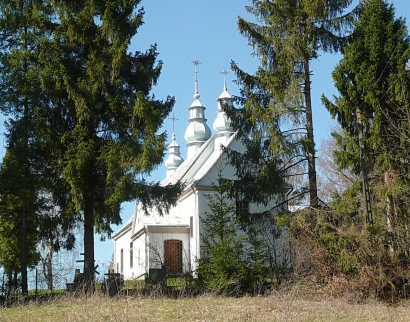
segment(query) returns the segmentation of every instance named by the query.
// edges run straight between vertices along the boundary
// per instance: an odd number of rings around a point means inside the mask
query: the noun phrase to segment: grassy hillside
[[[205,296],[180,299],[154,298],[149,298],[125,296],[114,298],[95,296],[88,298],[78,298],[62,296],[41,304],[35,302],[28,305],[0,309],[0,321],[28,321],[32,322],[63,321],[113,321],[117,322],[128,321],[181,321],[185,322],[192,321],[331,321],[410,321],[410,301],[405,301],[393,306],[370,300],[362,304],[352,303],[346,298],[337,298],[328,297],[324,294],[309,296],[295,292],[285,294],[274,294],[264,297],[247,297],[235,298],[229,297]]]

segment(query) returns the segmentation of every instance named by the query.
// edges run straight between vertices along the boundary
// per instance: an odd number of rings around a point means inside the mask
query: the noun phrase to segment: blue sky
[[[207,108],[206,115],[210,129],[216,114],[217,105],[216,99],[223,90],[223,77],[220,72],[224,66],[228,70],[232,59],[244,70],[252,74],[258,64],[258,60],[251,56],[252,48],[247,45],[247,39],[239,34],[236,23],[238,16],[254,19],[245,12],[245,5],[250,5],[251,1],[243,0],[209,0],[205,1],[189,0],[143,0],[141,4],[145,9],[144,25],[140,28],[131,45],[130,51],[144,51],[152,44],[156,43],[159,57],[164,63],[161,76],[158,85],[152,91],[158,99],[165,99],[167,95],[174,96],[176,100],[174,108],[175,117],[179,119],[175,124],[175,133],[184,159],[186,155],[184,135],[188,122],[189,115],[188,108],[193,101],[194,89],[194,67],[191,62],[196,56],[200,62],[198,75],[200,99]],[[327,111],[321,104],[320,97],[322,93],[329,97],[335,94],[331,77],[331,72],[340,59],[340,55],[322,54],[312,65],[312,95],[315,139],[318,149],[322,140],[327,138],[334,123]],[[96,235],[96,249],[95,256],[97,261],[110,261],[113,251],[113,243],[110,239],[101,243]],[[410,0],[393,0],[396,10],[396,16],[410,17]],[[232,72],[227,75],[228,91],[233,95],[238,94],[238,89],[233,82],[234,76]],[[124,222],[133,214],[133,203],[128,203],[123,205],[122,217]],[[161,166],[151,176],[151,181],[161,181],[165,176],[165,167]],[[172,133],[172,121],[167,119],[162,130],[167,131],[169,140]],[[119,227],[113,227],[115,231]]]

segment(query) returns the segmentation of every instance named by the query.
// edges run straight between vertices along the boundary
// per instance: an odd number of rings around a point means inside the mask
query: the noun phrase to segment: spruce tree
[[[238,19],[238,27],[241,34],[248,38],[250,44],[254,49],[253,54],[260,59],[260,65],[255,74],[251,75],[241,70],[236,63],[232,63],[232,67],[236,74],[241,91],[239,114],[230,113],[231,118],[247,139],[250,152],[244,155],[247,159],[263,164],[262,171],[257,174],[258,178],[252,181],[254,185],[273,188],[283,186],[283,179],[293,167],[307,161],[309,185],[309,204],[316,209],[318,205],[315,158],[315,146],[313,130],[311,94],[311,61],[317,58],[320,52],[336,52],[340,50],[345,40],[342,34],[352,21],[353,13],[342,16],[343,12],[352,4],[351,0],[314,1],[302,0],[277,0],[271,1],[253,0],[252,5],[245,8],[256,17],[257,22],[246,21],[243,17]],[[251,174],[249,167],[243,167],[243,163],[237,157],[234,162],[239,165]]]
[[[236,199],[231,197],[232,181],[223,177],[224,167],[219,165],[217,176],[217,181],[213,185],[214,191],[207,196],[209,209],[201,219],[201,259],[199,263],[199,277],[207,289],[213,291],[241,291],[245,292],[254,291],[258,292],[262,290],[261,286],[268,284],[267,279],[271,280],[270,285],[278,284],[283,274],[289,267],[289,255],[286,238],[283,233],[282,227],[278,227],[272,212],[266,212],[262,215],[249,217],[245,213],[249,212],[249,205],[245,205]]]
[[[22,294],[27,294],[28,289],[27,278],[27,269],[36,264],[38,257],[35,247],[42,235],[43,231],[40,227],[44,223],[37,217],[44,204],[40,193],[43,188],[41,183],[44,179],[44,169],[48,168],[44,161],[44,149],[42,149],[42,138],[39,131],[42,121],[42,116],[47,114],[43,108],[48,104],[37,75],[38,69],[38,57],[41,51],[38,45],[38,39],[47,36],[48,28],[39,24],[39,12],[48,13],[44,1],[1,1],[0,28],[0,109],[7,118],[6,127],[6,145],[7,151],[2,163],[0,173],[0,220],[2,224],[1,234],[2,242],[2,257],[3,266],[8,270],[19,271],[21,275]],[[19,259],[10,260],[5,249],[15,248],[15,255],[19,254]]]
[[[201,219],[201,258],[199,266],[199,277],[202,281],[208,290],[220,292],[223,291],[230,291],[243,283],[247,272],[246,265],[244,260],[245,244],[246,236],[241,227],[239,219],[236,215],[236,205],[229,197],[230,186],[229,181],[222,177],[223,168],[219,168],[217,181],[212,187],[216,190],[209,194],[207,198],[209,209]]]
[[[62,144],[61,158],[59,162],[63,179],[70,190],[76,211],[81,211],[84,225],[84,275],[87,281],[94,281],[94,232],[110,237],[112,224],[121,224],[120,203],[138,198],[147,205],[154,199],[162,206],[169,206],[169,201],[176,202],[175,193],[180,190],[178,185],[173,191],[154,185],[150,185],[143,179],[161,163],[165,147],[165,133],[157,133],[174,104],[174,99],[168,96],[165,101],[159,100],[150,92],[159,79],[162,63],[157,61],[158,53],[154,45],[144,52],[129,53],[128,48],[132,39],[143,22],[143,8],[138,9],[139,1],[50,1],[58,26],[50,39],[43,44],[47,54],[42,57],[44,66],[41,76],[45,90],[55,103],[64,100],[64,105],[58,107],[59,116],[66,124],[64,131],[59,134]]]
[[[36,192],[37,181],[34,174],[26,168],[27,164],[21,160],[26,161],[26,149],[22,148],[14,148],[12,153],[10,149],[8,149],[0,170],[0,190],[1,194],[0,199],[0,259],[1,265],[7,274],[15,271],[20,273],[21,281],[21,285],[17,285],[17,281],[14,282],[16,288],[20,286],[23,294],[27,295],[28,289],[27,274],[27,270],[34,267],[38,263],[39,257],[37,250],[37,244],[40,240],[38,230],[41,224],[36,213],[40,207],[40,201],[37,197]],[[24,154],[18,156],[18,151]]]
[[[344,138],[335,134],[339,147],[335,154],[336,160],[342,168],[349,167],[362,174],[366,181],[365,169],[370,174],[369,178],[374,205],[373,213],[377,218],[384,218],[388,237],[386,241],[391,251],[409,252],[402,246],[406,243],[408,231],[403,233],[407,220],[408,156],[409,142],[406,138],[408,103],[402,93],[408,93],[410,82],[410,76],[407,65],[410,54],[410,44],[404,20],[395,18],[394,7],[383,0],[370,0],[363,3],[355,28],[348,45],[344,48],[343,57],[332,73],[339,96],[335,97],[333,102],[325,98],[323,100],[331,115],[336,118],[349,136]],[[365,151],[362,160],[359,159],[359,150]]]

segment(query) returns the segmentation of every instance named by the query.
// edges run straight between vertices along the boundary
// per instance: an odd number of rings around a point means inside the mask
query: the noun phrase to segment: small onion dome
[[[233,106],[233,98],[229,93],[226,88],[226,84],[224,84],[224,89],[220,96],[217,98],[218,106],[217,115],[215,120],[213,124],[213,128],[216,133],[219,134],[225,134],[227,133],[232,134],[234,131],[232,127],[231,126],[231,122],[229,118],[227,117],[222,108],[224,104],[231,106]]]
[[[174,133],[172,136],[172,141],[168,147],[169,155],[165,162],[165,164],[167,171],[167,177],[173,173],[179,166],[184,160],[183,159],[180,154],[180,147],[176,141],[176,138]]]
[[[185,134],[185,138],[188,147],[189,143],[200,141],[204,142],[208,140],[211,136],[211,131],[206,122],[207,120],[205,117],[205,106],[201,103],[199,99],[195,99],[189,108],[190,114],[189,124],[186,130]]]
[[[201,147],[211,136],[211,131],[206,123],[207,119],[205,117],[205,107],[199,99],[200,97],[198,89],[198,67],[200,63],[196,57],[192,62],[195,66],[195,88],[194,101],[189,108],[190,116],[189,120],[189,124],[187,128],[184,136],[186,141],[187,151],[187,159],[189,159],[195,155]]]

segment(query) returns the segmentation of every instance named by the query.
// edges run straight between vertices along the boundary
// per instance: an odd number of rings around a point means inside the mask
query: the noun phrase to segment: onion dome
[[[213,128],[216,133],[220,136],[224,136],[228,138],[235,132],[231,126],[231,122],[229,118],[228,118],[223,110],[223,105],[233,106],[233,98],[227,90],[225,75],[228,73],[224,68],[221,73],[224,74],[224,87],[223,91],[217,100],[218,104],[217,115],[215,120],[213,124]]]
[[[189,124],[187,128],[185,133],[185,137],[187,149],[187,159],[193,157],[200,148],[211,136],[211,131],[206,122],[205,113],[206,108],[199,99],[200,97],[198,90],[198,79],[197,75],[198,73],[197,66],[201,63],[195,58],[196,59],[192,62],[195,66],[195,88],[194,101],[189,108],[190,116],[189,120]]]
[[[167,178],[173,174],[174,172],[184,160],[183,159],[180,154],[180,147],[176,141],[176,137],[174,133],[172,135],[172,141],[168,147],[169,155],[165,162],[166,170],[166,176]]]

